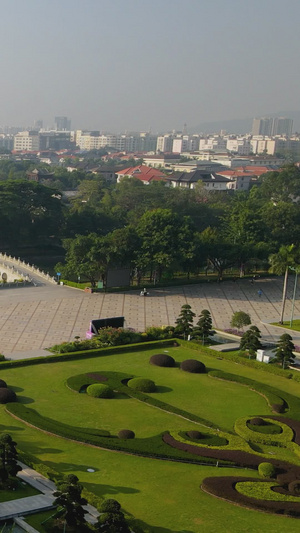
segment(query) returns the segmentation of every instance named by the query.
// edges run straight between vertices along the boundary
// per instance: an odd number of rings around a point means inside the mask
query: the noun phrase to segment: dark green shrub
[[[259,417],[255,417],[255,418],[250,419],[249,423],[252,425],[258,426],[262,426],[266,424],[265,423],[264,419],[263,419]]]
[[[1,379],[0,380],[0,388],[7,388],[7,385],[5,381]]]
[[[202,433],[198,431],[194,430],[192,430],[187,432],[187,435],[189,438],[197,440],[202,438]]]
[[[281,404],[272,404],[271,406],[272,410],[276,413],[283,413],[285,410],[285,406]]]
[[[274,476],[276,471],[275,466],[271,463],[267,462],[263,462],[259,464],[258,468],[258,472],[260,476],[266,478],[270,478]]]
[[[289,493],[290,491],[293,495],[300,496],[300,480],[298,479],[299,480],[295,480],[289,483],[288,487]]]
[[[107,499],[103,501],[98,508],[98,511],[101,513],[115,513],[120,511],[121,507],[120,503],[117,500],[113,499]]]
[[[156,354],[151,357],[149,362],[154,365],[161,367],[174,367],[175,365],[175,360],[171,356],[166,354],[160,353],[161,354]]]
[[[136,391],[148,393],[155,392],[156,388],[155,384],[152,380],[144,378],[134,378],[130,380],[129,380],[127,384],[129,388],[130,388]]]
[[[133,431],[125,429],[119,431],[118,436],[119,439],[134,439],[135,437],[135,433]]]
[[[145,333],[146,333],[148,341],[149,340],[154,340],[169,339],[174,337],[174,330],[175,328],[171,326],[161,327],[152,326],[147,328]]]
[[[111,388],[106,385],[99,383],[95,383],[97,384],[92,384],[87,387],[86,391],[88,395],[93,397],[96,398],[113,398],[114,394]]]
[[[201,362],[197,360],[192,359],[188,359],[188,360],[183,361],[180,366],[181,369],[187,372],[194,373],[205,373],[206,369],[205,365]]]
[[[10,389],[6,388],[0,388],[0,404],[5,404],[11,402],[15,402],[16,400],[16,396],[15,392]]]

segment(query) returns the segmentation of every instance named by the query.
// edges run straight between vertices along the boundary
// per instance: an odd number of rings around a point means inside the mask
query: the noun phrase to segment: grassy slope
[[[200,491],[201,480],[206,476],[232,474],[232,470],[197,466],[135,457],[84,446],[51,436],[25,426],[7,415],[1,405],[0,414],[0,429],[13,435],[20,448],[36,456],[49,466],[64,473],[75,473],[88,489],[102,496],[117,498],[126,510],[150,525],[150,531],[156,533],[183,532],[188,533],[230,531],[237,533],[241,531],[259,532],[263,529],[275,533],[285,527],[292,533],[299,530],[299,521],[243,509],[214,498]],[[100,359],[7,370],[0,376],[10,384],[18,387],[17,391],[30,406],[48,414],[58,416],[67,421],[81,416],[77,409],[75,399],[83,400],[84,396],[79,396],[60,385],[68,376],[86,371],[106,369],[120,371],[150,377],[158,381],[156,375],[164,375],[161,384],[175,389],[174,380],[168,385],[169,370],[152,367],[147,362],[153,351],[148,353],[119,355]],[[278,386],[299,396],[300,384],[226,362],[202,356],[202,360],[210,367],[218,367],[233,373],[237,373]],[[239,404],[249,405],[249,398],[258,400],[259,414],[269,412],[264,399],[252,392],[247,401],[241,400],[248,390],[238,385],[230,384],[230,390],[222,389],[222,402],[214,406],[217,418],[229,425],[236,415],[227,414],[237,401],[227,404],[232,395],[232,387],[239,389]],[[205,405],[204,416],[208,418],[209,403],[216,394],[213,383],[220,387],[223,383],[204,376],[183,375],[178,369],[172,369],[173,374],[178,372],[177,379],[200,378],[201,386],[198,390],[195,384],[189,389],[192,398],[201,397],[200,406]],[[169,353],[179,360],[198,356],[193,350],[171,349]],[[89,426],[101,420],[102,409],[90,413]],[[160,397],[171,404],[176,401],[175,392],[162,392]],[[181,398],[181,407],[188,409],[186,402],[187,392]],[[155,412],[153,408],[143,406],[151,415],[151,423]],[[129,406],[133,400],[114,400]],[[247,475],[245,471],[234,469],[235,475]],[[96,473],[87,473],[87,467],[95,467]],[[180,421],[180,426],[186,428],[190,423]],[[138,417],[143,416],[146,411],[139,411]],[[72,402],[62,409],[69,398]],[[124,416],[136,417],[123,411]],[[170,420],[177,417],[162,415]],[[29,403],[33,395],[36,403]],[[208,388],[203,387],[206,379]]]

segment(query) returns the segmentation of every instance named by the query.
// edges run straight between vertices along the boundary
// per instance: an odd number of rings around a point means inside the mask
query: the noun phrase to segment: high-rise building
[[[293,124],[293,120],[285,117],[277,117],[273,119],[273,123],[272,134],[273,136],[278,135],[285,135],[289,137],[291,136],[292,132]]]
[[[265,117],[261,118],[253,118],[252,135],[255,136],[259,135],[266,136],[271,136],[282,135],[291,136],[293,124],[293,120],[285,117],[277,117],[273,118],[269,117]]]
[[[65,116],[57,116],[59,117],[55,117],[56,130],[61,131],[70,131],[71,127],[71,120],[69,119]]]
[[[255,135],[271,136],[272,134],[273,122],[273,118],[264,117],[262,118],[254,118],[253,120],[252,131],[252,135],[257,136]]]

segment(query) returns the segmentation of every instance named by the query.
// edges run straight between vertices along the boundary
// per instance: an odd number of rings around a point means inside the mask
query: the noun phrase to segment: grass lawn
[[[27,484],[23,484],[20,480],[17,487],[13,490],[6,491],[4,490],[0,490],[0,502],[3,502],[10,501],[22,498],[33,496],[40,494],[41,493],[31,486]]]
[[[293,320],[291,328],[290,326],[290,320],[288,321],[284,321],[283,324],[281,324],[277,322],[271,324],[280,327],[284,327],[284,328],[296,331],[300,331],[300,319]]]
[[[204,493],[199,487],[205,477],[223,475],[248,475],[250,471],[239,469],[219,468],[145,458],[94,448],[43,433],[9,416],[4,406],[0,406],[0,430],[10,433],[20,449],[35,456],[46,465],[64,474],[75,473],[89,491],[101,496],[119,500],[125,510],[140,520],[150,533],[210,533],[229,531],[236,533],[243,531],[260,532],[264,530],[274,533],[284,528],[292,533],[299,530],[299,520],[257,512],[233,505]],[[1,372],[1,378],[14,387],[20,401],[44,415],[77,426],[104,428],[114,432],[122,428],[133,429],[139,437],[155,435],[164,430],[184,431],[197,428],[195,424],[137,401],[119,396],[112,400],[98,400],[69,390],[64,383],[71,376],[87,372],[115,371],[153,379],[161,388],[155,395],[165,402],[197,414],[220,425],[223,429],[232,430],[235,419],[241,416],[270,414],[270,409],[262,396],[241,385],[213,379],[205,375],[195,375],[183,372],[177,368],[160,368],[149,364],[149,358],[158,349],[75,361],[6,369]],[[168,352],[178,362],[190,358],[196,358],[204,362],[209,369],[216,368],[263,382],[300,397],[300,384],[289,380],[227,361],[202,355],[193,349],[169,348]],[[94,473],[87,472],[88,468],[96,469]],[[257,476],[256,472],[251,471],[251,476]]]

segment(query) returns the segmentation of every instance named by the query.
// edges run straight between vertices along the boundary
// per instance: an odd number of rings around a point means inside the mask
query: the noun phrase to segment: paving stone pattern
[[[182,305],[188,303],[198,316],[202,309],[209,309],[212,315],[214,328],[225,329],[229,327],[233,312],[241,310],[250,313],[252,322],[260,328],[266,340],[276,340],[284,331],[280,328],[269,326],[269,322],[278,320],[280,312],[282,289],[282,279],[260,279],[251,284],[248,280],[226,281],[218,284],[213,282],[181,287],[172,287],[164,289],[151,289],[148,297],[140,297],[138,290],[121,293],[96,293],[90,294],[64,286],[54,285],[36,276],[36,286],[4,290],[0,290],[0,352],[14,359],[46,354],[44,350],[54,344],[73,340],[77,335],[84,339],[91,319],[125,315],[126,325],[143,332],[146,327],[154,325],[174,325]],[[292,297],[294,278],[290,276],[285,318],[289,320],[291,313]],[[300,317],[300,301],[296,298],[294,317]],[[294,333],[293,337],[295,344],[300,344],[300,333]],[[258,293],[258,289],[262,289],[262,297]]]

